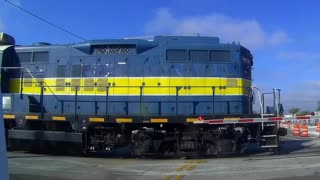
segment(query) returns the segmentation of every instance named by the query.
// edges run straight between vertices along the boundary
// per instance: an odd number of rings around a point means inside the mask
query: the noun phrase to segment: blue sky
[[[242,1],[234,0],[210,0],[200,1],[170,0],[152,1],[148,0],[140,1],[127,1],[119,0],[115,1],[97,0],[86,1],[72,0],[10,0],[14,3],[86,39],[98,39],[117,38],[166,34],[182,34],[199,33],[204,36],[218,36],[222,42],[239,42],[251,50],[254,56],[254,85],[258,87],[263,91],[270,91],[273,87],[282,89],[282,102],[286,110],[292,107],[298,107],[303,110],[314,110],[320,97],[320,57],[319,46],[320,38],[319,34],[320,30],[320,2],[315,0],[303,1],[284,1],[274,0],[262,1],[246,0]],[[5,2],[0,0],[0,30],[8,33],[15,37],[17,44],[30,44],[41,41],[60,44],[78,42],[82,40],[71,36],[21,11]]]

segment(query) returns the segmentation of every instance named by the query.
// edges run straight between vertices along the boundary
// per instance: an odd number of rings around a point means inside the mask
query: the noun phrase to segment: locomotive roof
[[[215,37],[209,37],[189,36],[155,36],[150,39],[147,39],[143,37],[134,38],[112,39],[106,39],[90,40],[72,44],[54,44],[52,45],[48,43],[42,42],[38,42],[31,45],[23,45],[23,47],[47,46],[64,46],[68,45],[75,46],[82,44],[99,45],[106,45],[110,44],[115,45],[119,44],[120,45],[126,44],[128,45],[147,44],[151,45],[153,44],[168,43],[172,44],[181,43],[186,43],[190,44],[199,43],[218,44],[220,43],[219,38]],[[21,47],[18,44],[17,47]]]
[[[104,46],[125,46],[131,48],[135,48],[137,51],[137,53],[140,53],[158,46],[163,47],[168,47],[173,49],[186,48],[192,47],[205,48],[205,49],[217,47],[217,45],[221,47],[228,47],[236,45],[237,46],[241,46],[233,42],[232,44],[228,43],[220,43],[219,37],[215,37],[185,36],[154,36],[154,37],[147,39],[145,37],[116,39],[108,39],[90,40],[72,44],[56,44],[50,45],[52,44],[42,42],[31,45],[15,46],[16,49],[27,50],[44,50],[48,48],[52,49],[53,48],[58,48],[71,47],[77,49],[82,52],[88,54],[92,54],[94,48]]]

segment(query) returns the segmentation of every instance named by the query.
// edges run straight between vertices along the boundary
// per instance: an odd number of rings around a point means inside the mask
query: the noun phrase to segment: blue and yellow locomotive
[[[226,44],[220,43],[218,38],[214,37],[182,36],[156,36],[152,39],[135,38],[108,40],[97,40],[87,41],[75,44],[57,45],[42,42],[27,46],[14,45],[14,40],[6,34],[2,34],[0,57],[1,67],[1,90],[3,97],[4,118],[9,140],[73,142],[82,144],[85,151],[111,151],[121,146],[130,146],[132,154],[137,155],[157,153],[187,153],[220,154],[224,152],[240,152],[247,143],[250,129],[257,129],[256,125],[197,125],[192,123],[200,117],[215,118],[252,116],[251,69],[253,64],[251,52],[239,44],[234,43]]]

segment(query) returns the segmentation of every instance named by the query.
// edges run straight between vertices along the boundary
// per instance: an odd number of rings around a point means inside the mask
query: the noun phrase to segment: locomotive
[[[73,44],[55,45],[43,42],[33,44],[27,46],[15,45],[14,38],[2,32],[0,40],[1,84],[1,90],[3,101],[4,120],[7,133],[7,141],[63,142],[80,144],[83,152],[97,152],[104,151],[111,152],[121,147],[129,147],[131,155],[140,156],[154,154],[164,156],[169,154],[188,155],[220,155],[228,153],[242,153],[251,139],[267,142],[260,134],[277,134],[277,126],[263,128],[260,123],[198,124],[194,122],[205,119],[253,117],[252,109],[253,95],[251,87],[252,79],[251,74],[253,63],[253,57],[249,50],[238,43],[221,43],[217,37],[184,36],[156,36],[150,39],[146,38],[136,38],[93,40]]]

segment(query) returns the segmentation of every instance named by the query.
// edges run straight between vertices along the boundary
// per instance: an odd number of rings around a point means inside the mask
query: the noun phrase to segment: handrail
[[[161,86],[163,85],[159,86],[155,85],[151,86],[146,85],[140,86],[127,86],[129,85],[123,86],[118,86],[120,85],[114,86],[107,86],[109,85],[101,86],[97,85],[83,86],[77,85],[75,86],[69,85],[67,86],[48,86],[51,87],[60,87],[73,88],[77,87],[81,88],[90,87],[102,87],[107,88],[105,87],[114,88],[138,88],[142,87],[147,88],[172,88],[174,89],[178,87],[185,88],[210,88],[214,87],[217,89],[236,88],[241,88],[246,89],[251,86]]]
[[[47,87],[56,99],[60,102],[62,102],[62,100],[57,97],[55,93],[51,90],[50,86],[49,86],[44,82],[42,83],[46,85],[44,86]]]
[[[256,89],[258,93],[259,102],[260,106],[260,114],[262,118],[264,117],[264,113],[263,106],[261,98],[261,94],[259,88],[258,88],[254,86],[250,87],[253,89]]]

